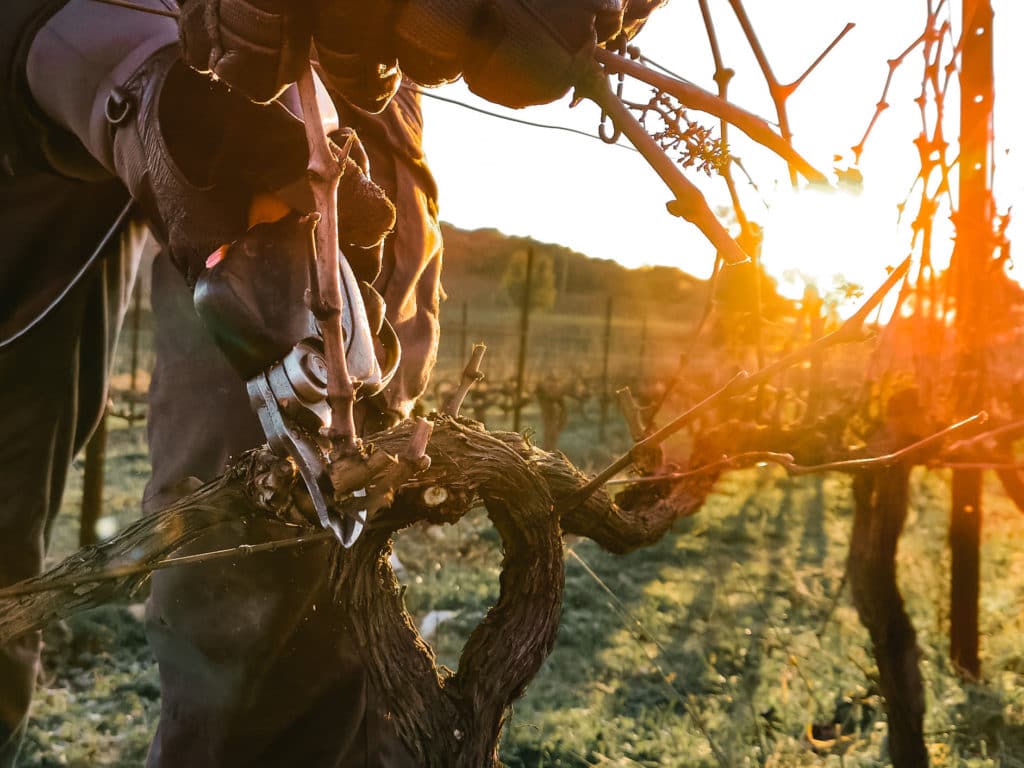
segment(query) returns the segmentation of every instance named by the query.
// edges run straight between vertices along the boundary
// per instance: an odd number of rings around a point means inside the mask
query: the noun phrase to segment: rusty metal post
[[[534,263],[534,251],[532,247],[527,252],[526,271],[521,305],[520,328],[520,340],[517,365],[515,393],[515,400],[513,404],[513,431],[518,432],[521,426],[521,416],[529,327],[529,317],[531,309],[532,280]]]
[[[602,384],[601,388],[600,405],[599,440],[604,441],[606,437],[608,407],[611,396],[609,392],[609,365],[612,330],[613,300],[610,295],[607,299],[605,329],[603,347]]]
[[[86,446],[82,499],[80,518],[79,547],[97,544],[96,524],[102,516],[105,467],[105,458],[107,443],[107,424],[109,416],[106,407],[97,427]]]

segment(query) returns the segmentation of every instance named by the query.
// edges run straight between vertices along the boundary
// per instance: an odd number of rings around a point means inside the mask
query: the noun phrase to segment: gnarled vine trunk
[[[496,747],[510,703],[521,695],[552,649],[559,623],[564,584],[563,533],[587,536],[610,551],[623,552],[653,543],[663,536],[676,517],[671,505],[632,510],[619,508],[600,490],[573,510],[559,505],[588,481],[562,454],[541,451],[515,433],[488,433],[477,423],[437,415],[427,449],[431,464],[405,484],[393,505],[370,518],[367,531],[350,551],[339,550],[333,575],[336,599],[344,605],[364,660],[401,737],[423,765],[450,768],[480,768],[497,764]],[[163,511],[133,524],[109,543],[87,548],[44,575],[17,588],[51,586],[54,590],[14,596],[0,592],[0,642],[79,611],[134,594],[149,575],[138,570],[150,567],[215,525],[244,516],[267,515],[294,521],[294,492],[298,484],[294,467],[262,448],[246,454],[224,475]],[[433,652],[417,633],[388,560],[393,533],[415,522],[455,523],[478,501],[482,502],[502,539],[504,551],[498,600],[468,639],[456,673],[437,668]],[[410,421],[368,439],[373,450],[400,455],[417,427]],[[117,579],[95,581],[98,572],[122,566],[133,572]],[[296,524],[296,540],[309,537],[310,529]]]
[[[861,473],[853,480],[855,515],[848,562],[848,571],[853,600],[859,616],[870,634],[888,721],[889,752],[895,768],[923,768],[929,765],[923,732],[925,705],[916,634],[905,608],[897,583],[896,556],[898,541],[907,517],[909,469],[904,463],[893,466]]]

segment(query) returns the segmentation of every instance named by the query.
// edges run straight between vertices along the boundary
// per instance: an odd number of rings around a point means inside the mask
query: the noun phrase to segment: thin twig
[[[791,144],[793,135],[789,123],[787,108],[787,101],[803,81],[852,28],[854,24],[848,24],[814,61],[807,67],[802,75],[789,84],[782,84],[775,75],[763,47],[743,4],[742,0],[728,0],[753,52],[769,90],[769,93],[775,107],[781,135],[786,142]],[[790,162],[790,171],[791,181],[795,186],[797,168]]]
[[[603,72],[598,67],[588,80],[578,84],[578,92],[598,104],[614,124],[639,151],[677,198],[667,206],[670,212],[696,225],[729,265],[749,262],[749,258],[727,231],[715,215],[698,189],[666,154],[612,90]]]
[[[816,169],[779,135],[775,132],[767,121],[693,84],[661,74],[639,63],[600,48],[595,53],[595,59],[611,74],[623,73],[672,95],[684,105],[726,120],[756,142],[770,150],[791,165],[811,183],[828,184],[826,175]]]
[[[193,565],[297,547],[317,543],[336,540],[333,531],[320,531],[287,539],[274,540],[257,544],[243,544],[229,548],[188,555],[167,558],[150,563],[140,563],[116,567],[98,573],[76,576],[44,583],[37,583],[33,580],[0,590],[0,601],[48,592],[73,589],[82,585],[115,580],[179,566]]]
[[[1024,431],[1024,419],[1020,419],[984,432],[973,437],[958,441],[949,446],[946,454],[954,454],[971,447],[990,440]]]
[[[470,359],[463,371],[459,386],[442,407],[441,412],[454,418],[458,417],[465,398],[473,386],[485,377],[480,368],[486,349],[485,344],[476,344],[473,348]]]
[[[313,311],[322,332],[328,371],[327,398],[332,418],[328,433],[332,446],[332,459],[346,458],[358,454],[360,445],[356,432],[353,410],[355,398],[355,389],[347,367],[342,319],[343,299],[339,267],[338,222],[338,187],[354,137],[350,136],[339,157],[335,157],[324,129],[317,96],[312,65],[304,68],[297,82],[309,152],[308,174],[319,217],[316,227],[316,283],[313,299]]]
[[[984,411],[891,453],[876,456],[852,458],[814,465],[798,465],[791,454],[763,451],[752,451],[724,457],[718,460],[687,471],[632,478],[621,478],[608,481],[605,485],[635,485],[654,484],[680,480],[726,470],[745,469],[756,465],[773,464],[780,466],[791,476],[817,474],[830,471],[847,472],[878,468],[898,463],[908,456],[933,446],[952,435],[971,426],[984,423],[988,416]],[[969,464],[935,461],[928,461],[925,466],[992,469],[1012,469],[1024,467],[1024,464]]]
[[[911,52],[924,42],[927,35],[926,31],[919,36],[896,57],[888,60],[888,74],[874,112],[859,142],[851,148],[854,154],[855,162],[859,162],[862,153],[869,137],[881,114],[890,106],[887,101],[887,96],[893,80],[895,72]]]
[[[787,470],[792,475],[797,476],[832,471],[860,471],[890,466],[901,462],[908,456],[934,446],[951,436],[969,427],[984,424],[988,417],[987,412],[981,411],[940,431],[891,453],[867,458],[849,459],[808,466],[793,466]]]
[[[756,386],[791,366],[840,343],[845,343],[859,338],[864,323],[871,312],[909,270],[910,260],[909,256],[865,302],[859,310],[834,331],[795,351],[750,375],[742,372],[728,383],[643,440],[634,444],[633,448],[599,473],[581,489],[565,500],[564,507],[569,510],[576,507],[617,474],[631,464],[634,453],[656,446],[679,431],[695,417],[707,409]]]
[[[610,486],[619,485],[636,485],[653,484],[681,480],[725,470],[745,469],[754,466],[772,463],[788,468],[794,465],[794,457],[790,454],[761,451],[754,451],[724,457],[717,461],[686,471],[632,478],[621,478],[608,481],[606,485]]]
[[[795,91],[802,83],[821,63],[824,59],[847,34],[855,28],[856,24],[849,21],[831,42],[822,52],[805,70],[802,74],[787,87],[791,89],[790,92]]]

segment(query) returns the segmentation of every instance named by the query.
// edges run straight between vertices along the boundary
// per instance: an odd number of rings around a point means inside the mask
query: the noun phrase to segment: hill
[[[478,307],[513,306],[501,282],[511,261],[533,247],[538,260],[549,259],[553,271],[555,295],[552,311],[559,314],[596,315],[603,314],[606,296],[614,296],[617,304],[653,316],[668,312],[676,321],[693,319],[700,311],[707,287],[706,282],[672,267],[658,266],[629,269],[612,260],[592,258],[560,245],[539,242],[531,238],[506,235],[495,229],[464,230],[447,223],[441,223],[445,242],[444,288],[449,297],[449,312],[455,304],[467,302],[470,308]]]

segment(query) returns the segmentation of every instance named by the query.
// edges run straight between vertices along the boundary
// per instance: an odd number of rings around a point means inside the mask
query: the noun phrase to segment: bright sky
[[[424,99],[427,154],[441,187],[441,217],[465,228],[494,227],[508,233],[561,243],[592,256],[615,259],[627,265],[670,264],[704,277],[710,272],[714,251],[691,225],[670,216],[663,207],[672,196],[638,154],[573,135],[515,125],[431,99]],[[760,194],[743,185],[748,214],[765,227],[764,265],[776,276],[793,267],[825,279],[836,273],[870,288],[884,279],[884,266],[900,262],[910,248],[907,234],[896,232],[896,205],[906,197],[918,168],[912,141],[920,129],[920,115],[912,100],[920,90],[921,57],[916,51],[898,71],[888,99],[891,106],[874,130],[861,164],[866,186],[862,197],[823,201],[813,193],[792,197],[786,165],[733,129],[732,152],[741,158],[760,188]],[[850,147],[859,141],[878,101],[887,73],[887,60],[900,54],[923,30],[926,0],[829,0],[748,1],[748,11],[777,76],[784,82],[796,79],[849,20],[857,25],[800,87],[787,104],[797,149],[824,172],[853,163]],[[1024,26],[1024,1],[994,0],[996,39],[996,193],[1000,212],[1024,196],[1024,161],[1016,139],[1024,136],[1024,112],[1019,99],[1024,78],[1024,47],[1015,36]],[[646,55],[713,92],[713,64],[696,0],[670,0],[635,41]],[[760,72],[726,0],[710,0],[725,64],[737,72],[730,86],[730,100],[772,121],[775,116]],[[570,112],[567,101],[512,113],[480,101],[459,82],[439,90],[441,95],[534,121],[596,131],[599,110],[587,101]],[[728,202],[724,182],[688,172],[714,207]],[[960,0],[951,5],[955,30],[959,28]],[[717,131],[717,120],[690,113]],[[645,91],[633,92],[642,101]]]

